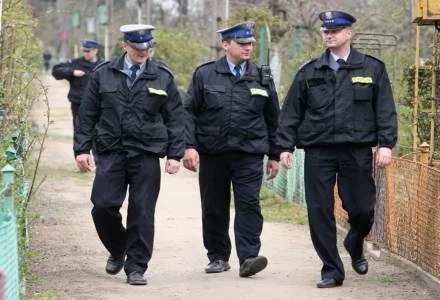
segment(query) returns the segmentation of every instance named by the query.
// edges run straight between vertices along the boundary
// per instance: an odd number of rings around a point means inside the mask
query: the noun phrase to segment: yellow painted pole
[[[418,146],[418,116],[419,94],[419,77],[420,45],[419,46],[420,40],[420,26],[417,25],[416,30],[416,40],[415,63],[415,70],[414,93],[413,107],[412,124],[412,132],[413,146],[412,144],[413,159],[414,161],[418,160],[416,155]]]
[[[431,108],[430,131],[430,144],[429,159],[429,163],[431,163],[433,158],[433,154],[435,150],[435,130],[436,122],[435,122],[437,114],[436,106],[437,88],[436,89],[437,81],[437,72],[440,59],[440,43],[438,31],[434,30],[433,39],[433,55],[434,63],[432,69],[432,87]]]

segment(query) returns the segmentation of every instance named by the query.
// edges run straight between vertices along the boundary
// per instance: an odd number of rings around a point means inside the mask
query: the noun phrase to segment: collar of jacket
[[[249,81],[258,80],[260,76],[256,65],[250,61],[248,61],[246,65],[246,70],[244,74],[242,75],[241,80],[247,80]],[[216,61],[215,64],[215,70],[217,73],[226,74],[231,74],[232,77],[233,75],[231,72],[227,63],[226,56],[223,56],[223,57]]]
[[[364,54],[360,52],[353,48],[351,48],[350,54],[348,58],[346,63],[342,67],[348,69],[354,69],[363,67],[363,63],[365,56]],[[328,49],[316,60],[315,64],[315,68],[318,69],[324,67],[322,66],[326,66],[330,68],[330,61],[329,63],[330,55],[330,50]]]
[[[146,65],[145,63],[145,68],[142,74],[138,76],[144,78],[157,78],[159,73],[159,70],[157,65],[151,62],[151,60],[147,60]],[[124,64],[124,58],[125,52],[123,55],[116,59],[111,62],[110,63],[110,68],[116,70],[120,72],[122,72],[122,71]]]

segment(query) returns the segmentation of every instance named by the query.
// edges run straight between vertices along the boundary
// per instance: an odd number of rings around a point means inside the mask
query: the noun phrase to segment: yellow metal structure
[[[438,76],[440,65],[440,0],[412,0],[412,15],[413,23],[417,23],[416,32],[415,74],[414,94],[412,112],[412,133],[413,143],[412,147],[413,153],[417,152],[419,140],[418,139],[418,120],[420,111],[427,113],[430,120],[430,134],[429,164],[433,163],[435,151],[435,143],[438,138],[439,132],[439,110],[440,98],[438,86]],[[428,25],[435,26],[433,42],[433,54],[431,66],[425,66],[422,68],[429,68],[432,72],[432,93],[430,109],[421,109],[419,88],[420,53],[420,26]]]
[[[412,3],[413,3],[412,12],[413,23],[417,23],[419,25],[435,25],[440,23],[440,0],[413,0]]]
[[[420,57],[420,28],[418,25],[416,28],[416,41],[415,66],[414,95],[412,111],[413,115],[412,116],[412,141],[413,143],[412,148],[413,154],[415,154],[417,151],[419,141],[418,140],[418,126],[419,92],[419,79]],[[416,161],[416,155],[414,155],[413,160]]]

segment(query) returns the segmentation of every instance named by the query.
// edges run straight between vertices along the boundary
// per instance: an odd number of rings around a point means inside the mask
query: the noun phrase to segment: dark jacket
[[[195,70],[190,88],[184,102],[184,106],[186,110],[186,148],[194,147],[201,153],[216,154],[226,152],[242,152],[260,154],[268,154],[271,159],[278,159],[278,152],[275,146],[276,129],[278,121],[279,111],[278,97],[272,79],[263,86],[259,67],[252,62],[248,62],[246,71],[241,78],[237,81],[227,65],[226,56],[216,61],[210,62],[200,66]]]
[[[278,145],[284,151],[293,151],[295,147],[302,148],[312,146],[334,145],[349,144],[392,148],[397,142],[397,119],[391,87],[384,63],[375,58],[352,49],[346,64],[342,65],[336,74],[329,66],[329,50],[317,59],[310,61],[299,70],[283,104],[277,136]]]
[[[99,59],[95,62],[90,62],[81,57],[73,60],[55,65],[52,70],[52,74],[54,78],[58,80],[65,79],[69,81],[70,85],[70,89],[68,95],[68,99],[72,102],[77,104],[81,103],[82,97],[87,85],[89,74],[94,68],[103,62],[103,60]],[[83,70],[86,74],[82,77],[76,77],[72,74],[74,70]]]
[[[79,129],[74,138],[74,150],[76,155],[90,152],[93,138],[97,153],[127,151],[131,153],[152,153],[162,157],[166,155],[169,158],[178,160],[183,157],[184,149],[184,142],[183,109],[180,97],[171,73],[165,66],[157,64],[153,61],[147,61],[144,72],[137,79],[130,89],[127,84],[127,75],[122,72],[124,60],[124,55],[117,59],[101,65],[91,74],[89,83],[80,108],[78,120],[79,124]]]

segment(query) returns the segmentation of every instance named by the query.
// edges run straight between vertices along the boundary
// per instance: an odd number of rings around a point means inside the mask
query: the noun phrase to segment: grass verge
[[[277,195],[271,190],[265,187],[263,187],[260,194],[260,199],[262,214],[265,220],[271,222],[292,223],[296,224],[303,225],[307,223],[307,213],[306,208],[294,202],[288,202],[281,197]]]

